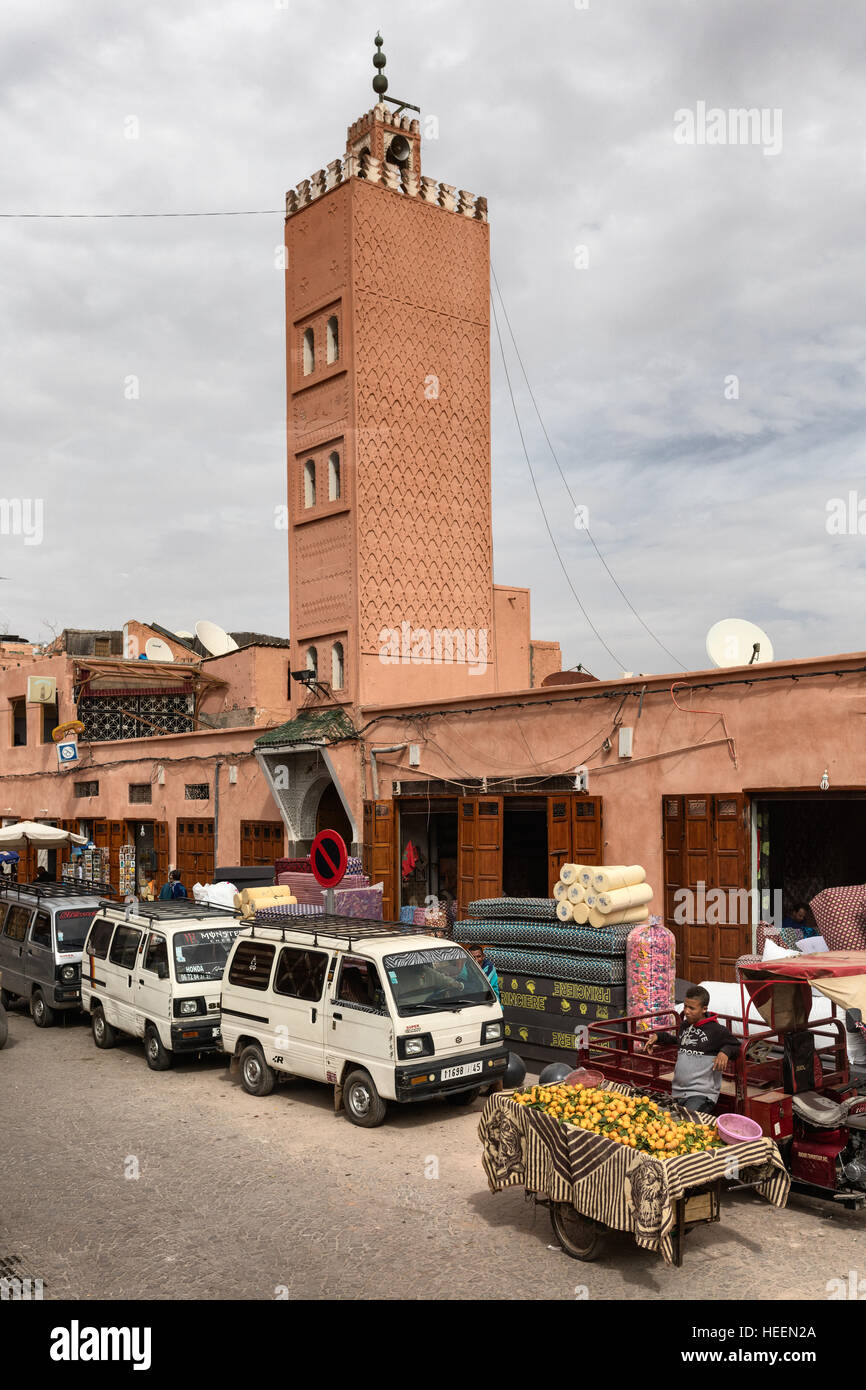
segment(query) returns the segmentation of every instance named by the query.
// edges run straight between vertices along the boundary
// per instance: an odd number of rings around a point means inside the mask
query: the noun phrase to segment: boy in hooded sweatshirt
[[[650,1034],[646,1041],[646,1051],[650,1053],[657,1044],[679,1047],[672,1088],[673,1099],[692,1111],[714,1113],[720,1092],[722,1077],[730,1061],[736,1058],[740,1050],[740,1043],[728,1029],[719,1022],[716,1014],[707,1012],[711,996],[702,986],[690,986],[685,995],[682,1021],[678,1035],[662,1032]]]

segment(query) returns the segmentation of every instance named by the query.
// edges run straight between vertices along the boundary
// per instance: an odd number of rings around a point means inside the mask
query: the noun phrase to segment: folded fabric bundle
[[[583,902],[585,898],[585,890],[581,884],[577,883],[573,883],[566,888],[566,896],[573,905]]]
[[[400,908],[399,920],[402,923],[410,925],[414,925],[414,916],[415,908],[411,906],[404,906]]]
[[[311,873],[300,873],[292,871],[278,875],[278,885],[290,887],[299,902],[321,902],[322,887]],[[347,874],[339,885],[339,889],[370,887],[369,879],[363,874]]]
[[[781,945],[794,948],[804,936],[803,930],[798,928],[777,927],[771,922],[762,921],[757,924],[756,935],[756,945],[759,952],[763,951],[765,941],[769,937],[777,941]]]
[[[555,921],[557,898],[539,898],[501,897],[492,899],[477,900],[469,903],[466,910],[469,917],[481,918],[522,919],[526,920]]]
[[[810,905],[816,924],[830,951],[866,950],[866,884],[826,888],[811,900]]]
[[[646,904],[652,899],[653,891],[648,883],[643,882],[628,887],[624,887],[598,893],[596,906],[606,913],[621,911]]]
[[[559,900],[556,907],[556,916],[559,922],[568,923],[574,921],[574,911],[572,903],[567,897]]]
[[[485,921],[465,920],[455,924],[455,939],[469,943],[528,946],[601,955],[625,955],[628,935],[633,928],[629,924],[596,930],[588,926],[547,924],[529,921],[519,922],[505,922],[490,919]]]
[[[629,865],[627,866],[610,866],[597,868],[593,876],[593,885],[598,892],[605,892],[638,884],[645,881],[647,875],[642,865]]]
[[[499,974],[510,972],[589,984],[621,984],[625,981],[626,965],[625,956],[586,956],[577,954],[567,955],[549,951],[525,949],[517,947],[488,946],[485,953],[495,966]]]
[[[365,887],[344,889],[340,886],[334,890],[334,912],[355,918],[381,921],[383,916],[383,883]]]
[[[577,879],[583,866],[567,863],[561,867],[560,874],[560,881],[568,886]]]

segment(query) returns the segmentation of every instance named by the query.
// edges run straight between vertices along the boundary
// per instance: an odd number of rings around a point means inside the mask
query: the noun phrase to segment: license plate
[[[479,1073],[483,1070],[483,1062],[480,1060],[475,1062],[454,1067],[446,1068],[442,1070],[440,1079],[445,1080],[455,1079]]]

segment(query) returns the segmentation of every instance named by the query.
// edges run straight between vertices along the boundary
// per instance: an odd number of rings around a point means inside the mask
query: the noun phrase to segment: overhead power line
[[[495,302],[491,295],[491,305],[496,333],[503,364],[507,386],[526,463],[548,535],[568,586],[586,622],[612,660],[622,669],[622,663],[606,642],[592,621],[573,584],[558,546],[544,507],[530,458],[522,428],[512,387],[497,316]]]
[[[491,274],[500,302],[503,314],[528,392],[540,424],[549,449],[573,507],[577,509],[577,504],[550,438],[529,380],[513,331],[495,271],[491,264]],[[667,647],[649,626],[623,590],[597,544],[588,525],[580,528],[585,532],[602,564],[623,600],[648,634],[667,655],[682,669],[689,669]]]
[[[0,219],[60,220],[65,219],[139,219],[205,217],[235,217],[269,215],[278,215],[285,216],[285,208],[280,209],[266,209],[211,211],[154,212],[64,213],[40,213],[0,212]]]

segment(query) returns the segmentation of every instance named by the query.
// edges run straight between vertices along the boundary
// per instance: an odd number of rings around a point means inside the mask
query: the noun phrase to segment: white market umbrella
[[[58,827],[31,821],[24,821],[0,828],[0,849],[21,849],[31,845],[44,849],[57,848],[70,844],[82,845],[87,843],[87,837]]]

